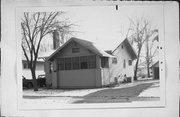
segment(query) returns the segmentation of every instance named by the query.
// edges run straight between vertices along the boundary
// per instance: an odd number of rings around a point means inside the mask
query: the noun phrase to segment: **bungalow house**
[[[134,71],[133,60],[137,58],[135,51],[133,49],[129,43],[130,42],[126,39],[113,51],[109,51],[105,52],[92,42],[72,37],[71,39],[70,39],[64,44],[60,47],[57,48],[51,55],[46,58],[45,62],[46,84],[46,85],[51,87],[54,88],[92,88],[105,86],[117,81],[119,79],[128,77],[132,79],[134,75]]]

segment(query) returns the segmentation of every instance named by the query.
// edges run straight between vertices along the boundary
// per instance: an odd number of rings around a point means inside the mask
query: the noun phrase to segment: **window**
[[[79,48],[72,48],[72,53],[78,53],[79,52]]]
[[[117,64],[117,58],[112,58],[112,62],[113,64]]]
[[[26,69],[30,69],[30,65],[29,67],[28,62],[23,62],[23,68]]]
[[[123,68],[126,68],[126,62],[124,58]]]
[[[88,68],[87,57],[88,56],[81,56],[80,59],[80,63],[81,69],[87,69]]]
[[[65,65],[65,70],[71,70],[71,58],[66,58],[64,59]]]
[[[53,63],[50,62],[49,66],[50,64],[50,70],[49,68],[50,71],[48,72],[52,73],[53,69]]]
[[[94,55],[90,56],[88,56],[88,67],[89,69],[96,68],[96,56]]]
[[[124,48],[122,44],[121,47],[122,50]]]
[[[71,69],[79,69],[79,57],[73,57],[72,60],[72,66],[73,68]]]
[[[101,67],[104,68],[108,68],[109,67],[108,58],[109,57],[102,57],[101,60]]]
[[[60,58],[59,60],[58,58],[58,70],[64,70],[64,58]]]
[[[58,70],[70,70],[74,69],[72,70],[85,69],[91,69],[96,68],[96,56],[94,55],[90,55],[92,56],[85,56],[75,57],[63,58],[59,58],[57,63],[58,65]]]
[[[127,61],[129,62],[129,66],[133,65],[132,64],[132,60]]]

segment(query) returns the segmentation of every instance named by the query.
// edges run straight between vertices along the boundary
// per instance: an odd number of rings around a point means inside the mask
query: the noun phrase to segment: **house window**
[[[117,64],[117,58],[112,58],[112,62],[113,64]]]
[[[102,57],[101,60],[101,67],[104,68],[108,68],[109,67],[108,58],[109,57]]]
[[[71,69],[79,69],[79,57],[73,57],[72,60],[72,66],[73,68]]]
[[[130,67],[132,64],[132,60],[129,60],[128,62]]]
[[[123,67],[124,68],[126,68],[126,60],[124,58]]]
[[[58,61],[58,70],[70,70],[74,69],[72,70],[83,69],[91,69],[96,68],[96,56],[94,55],[90,55],[92,56],[85,56],[75,57],[63,58],[59,58]]]
[[[88,67],[87,56],[81,56],[80,59],[80,65],[81,69],[87,69]]]
[[[49,72],[52,73],[53,69],[53,64],[54,63],[50,62],[49,67],[50,67]]]
[[[90,56],[88,56],[88,67],[89,69],[96,68],[96,56],[94,55]]]
[[[78,53],[79,52],[79,48],[72,48],[72,53]]]
[[[71,70],[71,58],[66,58],[64,59],[65,65],[65,70]]]
[[[23,62],[23,68],[26,69],[30,69],[30,65],[29,67],[28,62]]]
[[[121,47],[122,50],[124,48],[122,44]]]
[[[58,70],[64,70],[64,65],[65,67],[64,62],[64,58],[60,58],[59,60],[58,58]]]

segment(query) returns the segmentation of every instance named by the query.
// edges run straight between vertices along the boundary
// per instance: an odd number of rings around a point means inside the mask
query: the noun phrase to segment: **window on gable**
[[[88,56],[88,67],[89,69],[94,68],[96,68],[96,56],[94,55],[90,55],[92,56]]]
[[[123,67],[124,68],[126,68],[126,60],[124,58]]]
[[[121,45],[121,49],[125,48],[123,47],[125,46]]]
[[[80,59],[80,65],[81,69],[87,69],[88,67],[87,56],[81,56]]]
[[[129,60],[128,62],[130,67],[132,64],[132,60]]]
[[[79,69],[80,68],[79,63],[79,57],[73,57],[72,60],[72,66],[73,68],[71,69]]]
[[[108,68],[109,66],[108,57],[101,57],[101,67],[104,68]]]
[[[112,62],[113,64],[117,64],[117,58],[112,58]]]
[[[72,48],[72,53],[78,53],[79,52],[79,48]]]

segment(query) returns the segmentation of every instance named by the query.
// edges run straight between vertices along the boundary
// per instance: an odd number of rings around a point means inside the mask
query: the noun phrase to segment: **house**
[[[155,62],[151,67],[152,71],[152,75],[153,79],[159,79],[160,78],[159,75],[159,61]]]
[[[32,79],[32,77],[31,72],[29,68],[30,68],[27,61],[25,57],[22,57],[22,75],[27,79]],[[41,59],[38,58],[36,65],[36,78],[40,75],[45,74],[44,69],[44,61],[45,60]]]
[[[105,52],[92,42],[72,37],[71,39],[70,39],[64,44],[60,47],[57,48],[50,56],[46,58],[45,62],[46,84],[46,85],[51,87],[54,88],[92,88],[105,86],[110,84],[123,77],[124,78],[128,77],[132,79],[133,79],[134,73],[133,61],[137,56],[127,39],[124,40],[115,50],[111,52],[112,51]]]

